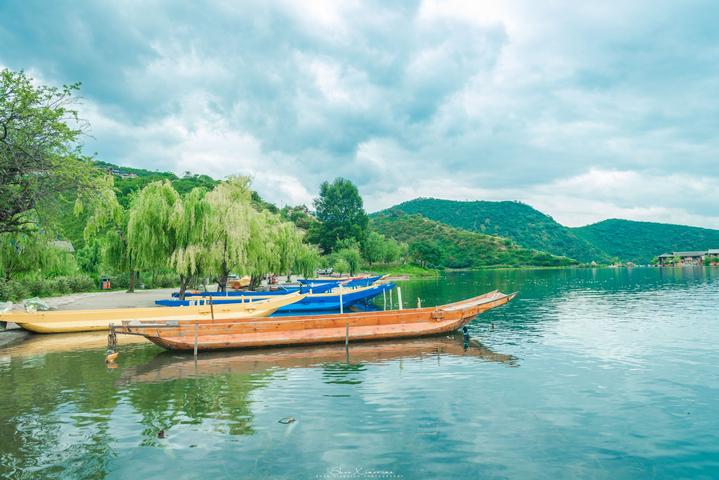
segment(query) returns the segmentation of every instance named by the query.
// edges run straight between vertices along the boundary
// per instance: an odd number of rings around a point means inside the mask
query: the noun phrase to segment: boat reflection
[[[107,332],[80,332],[82,333],[44,334],[31,334],[21,342],[0,350],[0,354],[4,356],[17,356],[22,357],[40,355],[50,353],[57,353],[107,348]],[[151,344],[142,337],[124,336],[125,338],[121,338],[118,343],[121,345],[138,344]]]
[[[287,369],[313,367],[333,363],[352,365],[368,363],[378,363],[409,358],[419,358],[451,355],[456,356],[473,357],[483,360],[501,363],[511,367],[518,366],[518,360],[515,356],[495,352],[474,338],[465,343],[461,334],[446,336],[404,340],[354,343],[347,351],[343,345],[313,346],[221,352],[201,353],[196,359],[190,355],[181,355],[171,352],[161,352],[147,363],[130,367],[124,370],[122,380],[129,382],[162,382],[170,380],[215,375],[259,373],[277,369]]]

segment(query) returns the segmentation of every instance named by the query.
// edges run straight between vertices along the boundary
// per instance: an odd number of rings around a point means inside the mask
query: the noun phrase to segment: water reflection
[[[195,358],[190,355],[162,351],[145,364],[132,366],[123,371],[120,382],[126,384],[138,382],[153,383],[182,379],[226,375],[258,374],[289,369],[322,367],[326,383],[355,383],[356,373],[365,371],[363,366],[368,363],[373,364],[404,359],[416,359],[446,355],[475,358],[517,366],[519,361],[514,356],[495,352],[476,339],[470,339],[469,346],[465,350],[462,335],[445,336],[393,341],[353,343],[347,351],[343,345],[335,345],[204,353]]]

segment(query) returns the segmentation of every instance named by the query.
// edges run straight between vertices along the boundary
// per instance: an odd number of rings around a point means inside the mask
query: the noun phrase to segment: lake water
[[[106,368],[102,335],[73,336],[84,346],[69,350],[57,336],[40,337],[0,352],[0,475],[13,478],[279,478],[298,479],[643,478],[719,478],[719,269],[698,267],[681,269],[514,270],[450,273],[439,279],[400,282],[405,304],[414,304],[419,296],[424,306],[449,302],[490,290],[519,291],[519,296],[510,304],[480,316],[469,326],[473,341],[465,351],[461,336],[353,345],[347,357],[342,346],[201,355],[196,363],[190,356],[167,353],[150,344],[121,345],[117,369]]]

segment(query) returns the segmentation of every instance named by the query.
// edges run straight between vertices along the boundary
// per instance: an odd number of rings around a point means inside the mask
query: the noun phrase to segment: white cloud
[[[82,18],[60,7],[37,13],[20,2],[11,6],[18,20],[0,32],[0,63],[30,71],[44,82],[62,83],[83,80],[84,116],[92,122],[94,139],[87,146],[103,160],[181,173],[185,170],[222,177],[233,173],[252,174],[260,194],[277,203],[309,202],[321,182],[342,175],[356,181],[371,211],[422,195],[463,200],[522,200],[573,226],[613,216],[719,227],[716,216],[719,100],[713,94],[719,86],[716,52],[717,37],[712,4],[651,1],[581,4],[565,1],[424,0],[417,5],[355,2],[251,2],[240,9],[230,2],[217,0],[201,6],[158,2],[146,8],[124,8],[88,3]],[[43,28],[26,29],[28,17]]]

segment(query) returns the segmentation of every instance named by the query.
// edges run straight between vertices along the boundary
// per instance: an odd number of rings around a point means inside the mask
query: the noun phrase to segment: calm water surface
[[[118,368],[108,370],[103,362],[103,337],[83,334],[61,342],[57,336],[37,338],[0,352],[0,475],[13,478],[402,478],[719,478],[719,268],[495,271],[448,274],[444,278],[401,283],[405,303],[439,304],[496,289],[521,292],[512,304],[485,314],[469,325],[473,340],[466,351],[460,336],[352,346],[347,358],[343,346],[201,355],[197,363],[187,356],[167,353],[150,344],[122,345]],[[71,340],[84,346],[72,350],[62,346]],[[278,422],[292,416],[294,423]]]

